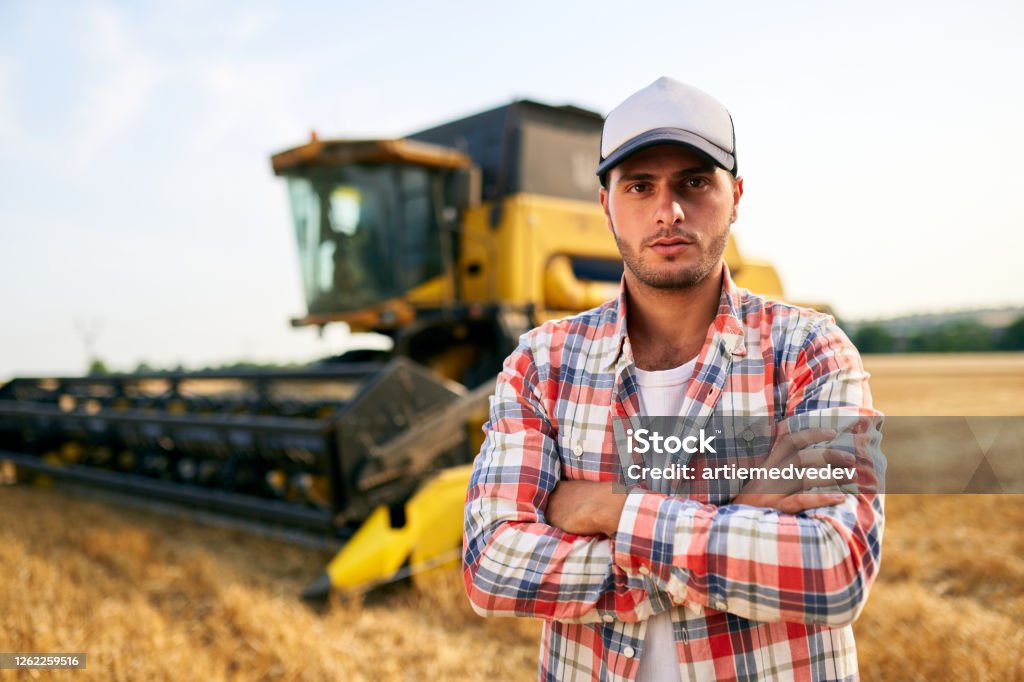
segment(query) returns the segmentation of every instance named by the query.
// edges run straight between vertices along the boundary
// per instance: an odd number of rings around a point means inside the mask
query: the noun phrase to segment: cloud
[[[72,158],[81,167],[89,166],[102,146],[120,136],[137,122],[155,88],[168,72],[168,68],[154,55],[137,42],[121,17],[110,5],[98,4],[92,7],[87,16],[87,29],[82,33],[86,37],[83,47],[86,66],[96,74],[91,80],[78,114],[82,121],[80,131],[75,137]]]
[[[15,60],[11,57],[0,55],[0,140],[16,140],[19,135],[19,128],[16,121],[14,88],[15,70]]]
[[[302,80],[301,74],[289,64],[234,60],[223,60],[209,65],[193,65],[194,75],[202,89],[205,115],[201,127],[194,132],[194,145],[199,148],[216,144],[235,131],[244,130],[250,134],[258,130],[258,136],[268,142],[285,137],[294,137],[302,132],[301,119],[294,111],[294,104],[300,99],[295,87],[296,82]]]

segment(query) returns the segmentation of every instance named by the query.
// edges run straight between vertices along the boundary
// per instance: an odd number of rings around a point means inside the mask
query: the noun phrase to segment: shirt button
[[[626,646],[622,652],[626,657],[630,658],[634,657],[635,653],[635,649],[631,646]]]
[[[573,452],[576,457],[580,457],[583,453],[583,449],[581,444],[578,441],[573,447]]]
[[[746,429],[742,434],[743,439],[749,443],[754,439],[754,433],[750,429]]]
[[[610,623],[614,620],[613,616],[607,614],[602,617],[602,620],[606,623]]]
[[[639,569],[640,574],[646,576],[650,575],[650,570],[646,565],[642,565]]]
[[[688,634],[685,630],[681,632],[681,634],[680,638],[683,643],[686,643],[688,640]]]

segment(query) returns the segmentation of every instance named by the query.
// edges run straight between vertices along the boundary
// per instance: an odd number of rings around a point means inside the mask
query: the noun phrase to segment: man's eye
[[[708,181],[706,178],[697,176],[699,177],[691,177],[686,179],[684,183],[687,188],[696,189],[701,188],[707,185]]]
[[[639,182],[638,183],[634,183],[627,188],[627,192],[637,192],[637,193],[646,191],[649,187],[647,183]]]

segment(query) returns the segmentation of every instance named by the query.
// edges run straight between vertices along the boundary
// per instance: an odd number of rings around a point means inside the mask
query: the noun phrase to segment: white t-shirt
[[[635,370],[638,385],[641,414],[649,416],[673,416],[681,414],[687,386],[692,376],[696,362],[696,357],[681,366],[667,370],[657,371]],[[671,611],[665,611],[649,619],[637,677],[638,682],[679,682],[678,660],[673,637]]]

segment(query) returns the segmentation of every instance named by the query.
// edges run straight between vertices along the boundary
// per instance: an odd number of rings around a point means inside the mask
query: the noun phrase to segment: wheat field
[[[414,587],[398,586],[346,602],[335,597],[327,611],[313,611],[295,596],[331,557],[327,554],[221,528],[105,504],[44,487],[0,485],[0,652],[86,652],[88,670],[18,672],[24,679],[197,680],[258,679],[307,680],[531,679],[535,677],[540,625],[532,620],[478,618],[468,607],[457,571],[445,571]],[[862,616],[855,625],[862,675],[865,680],[1024,680],[1024,532],[1024,495],[889,495],[881,573]],[[1024,354],[977,356],[866,357],[877,406],[889,415],[1022,414],[1024,403]],[[14,679],[14,671],[0,671],[0,679]]]

